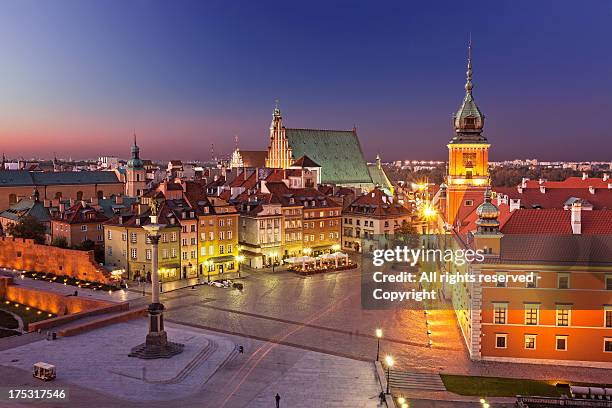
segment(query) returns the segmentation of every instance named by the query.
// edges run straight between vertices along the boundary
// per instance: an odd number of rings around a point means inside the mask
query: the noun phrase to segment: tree
[[[8,225],[7,233],[13,237],[20,238],[33,239],[38,244],[44,244],[45,242],[46,229],[44,225],[38,221],[34,216],[25,216],[18,221],[17,223]]]
[[[405,220],[403,220],[400,226],[395,229],[394,232],[395,239],[411,248],[417,248],[419,241],[418,234],[417,230],[413,224]]]
[[[54,246],[61,248],[68,248],[68,243],[66,238],[62,236],[58,236],[53,238],[51,245]]]

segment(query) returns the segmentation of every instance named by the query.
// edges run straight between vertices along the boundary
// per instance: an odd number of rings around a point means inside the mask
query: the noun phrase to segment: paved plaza
[[[468,357],[452,311],[441,308],[434,310],[362,310],[361,305],[360,272],[355,270],[304,277],[285,271],[253,271],[240,281],[245,285],[243,291],[202,285],[164,292],[161,298],[166,307],[166,321],[170,340],[185,343],[185,352],[168,360],[145,361],[127,357],[130,348],[143,341],[147,330],[145,318],[118,324],[54,341],[47,341],[32,333],[20,341],[4,339],[5,347],[0,347],[0,378],[11,378],[11,385],[41,386],[40,382],[31,377],[31,365],[40,360],[58,365],[58,379],[52,385],[69,387],[71,402],[53,406],[90,407],[92,402],[105,401],[97,406],[146,407],[167,407],[169,403],[182,407],[212,407],[216,408],[273,407],[276,393],[281,394],[281,407],[376,407],[380,387],[372,362],[376,356],[375,328],[383,328],[380,357],[390,354],[396,359],[395,369],[418,373],[444,373],[535,378],[566,380],[604,382],[609,376],[605,370],[550,366],[471,362]],[[405,393],[413,407],[474,407],[474,398],[454,396],[447,392],[415,391]],[[145,305],[150,297],[126,290],[125,297],[133,307]],[[244,354],[237,352],[237,346],[244,346]],[[82,296],[89,296],[88,290],[82,290]]]

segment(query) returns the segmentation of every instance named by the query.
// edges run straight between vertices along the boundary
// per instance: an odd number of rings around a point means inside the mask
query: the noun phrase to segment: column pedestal
[[[152,303],[148,306],[149,322],[149,330],[144,343],[132,348],[128,356],[146,359],[169,358],[182,352],[185,345],[179,343],[169,342],[167,338],[167,334],[164,329],[163,315],[164,307],[159,301],[158,257],[158,243],[160,237],[158,233],[158,225],[152,224],[144,227],[149,229],[151,233],[149,237],[152,244]]]

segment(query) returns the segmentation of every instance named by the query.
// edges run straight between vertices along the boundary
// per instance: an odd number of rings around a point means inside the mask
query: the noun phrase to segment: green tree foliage
[[[13,237],[20,238],[33,239],[36,243],[41,244],[45,244],[45,238],[46,230],[45,226],[41,223],[35,218],[31,216],[25,216],[18,222],[14,224],[9,225],[7,229],[7,233]]]
[[[52,241],[51,245],[54,246],[61,248],[68,248],[68,245],[67,240],[65,237],[61,236],[57,237],[54,237]]]

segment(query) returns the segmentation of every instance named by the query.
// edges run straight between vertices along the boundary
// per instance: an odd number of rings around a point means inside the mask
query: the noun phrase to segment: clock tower
[[[475,103],[472,92],[473,87],[472,80],[472,47],[470,42],[468,49],[467,79],[465,86],[466,95],[457,113],[453,115],[453,126],[456,133],[447,146],[449,151],[448,170],[446,178],[447,191],[446,216],[448,224],[455,228],[462,219],[483,201],[484,192],[489,185],[488,150],[490,145],[486,137],[482,134],[483,130],[485,117]]]

